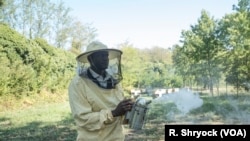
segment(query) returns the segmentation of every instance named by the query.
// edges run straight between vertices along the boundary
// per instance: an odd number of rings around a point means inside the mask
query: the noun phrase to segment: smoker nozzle
[[[135,103],[136,104],[143,106],[145,106],[151,103],[152,101],[151,100],[147,100],[143,98],[138,98]]]

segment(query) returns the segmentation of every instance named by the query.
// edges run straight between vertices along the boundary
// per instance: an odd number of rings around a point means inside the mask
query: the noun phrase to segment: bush
[[[1,62],[0,73],[3,74],[0,79],[2,83],[0,85],[0,96],[6,95],[10,95],[18,97],[25,96],[38,93],[45,89],[51,92],[57,92],[64,89],[68,86],[69,81],[74,74],[75,64],[75,58],[73,54],[64,50],[60,49],[54,47],[49,45],[45,40],[41,39],[29,40],[11,28],[4,24],[0,24],[0,56]]]

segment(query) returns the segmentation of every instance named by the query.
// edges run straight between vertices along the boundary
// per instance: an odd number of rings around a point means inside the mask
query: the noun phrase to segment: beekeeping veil
[[[98,51],[107,51],[109,55],[109,64],[107,69],[106,70],[107,73],[112,76],[113,80],[114,80],[115,84],[117,84],[122,80],[121,63],[121,59],[122,51],[121,51],[117,49],[111,49],[109,48],[104,44],[98,41],[94,41],[88,45],[85,52],[76,57],[77,63],[77,71],[78,75],[85,76],[86,76],[87,69],[90,67],[90,63],[88,60],[88,56]],[[91,79],[90,77],[89,79]]]

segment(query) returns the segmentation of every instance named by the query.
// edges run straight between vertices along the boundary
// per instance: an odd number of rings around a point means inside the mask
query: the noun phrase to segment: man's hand
[[[117,105],[116,110],[115,108],[112,112],[113,117],[120,116],[124,115],[126,112],[131,110],[134,103],[131,99],[126,99],[122,101]]]

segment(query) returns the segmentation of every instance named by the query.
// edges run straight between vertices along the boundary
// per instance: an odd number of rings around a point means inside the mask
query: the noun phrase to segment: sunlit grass
[[[75,127],[70,112],[69,106],[67,101],[64,102],[47,104],[43,105],[35,105],[34,107],[30,107],[25,109],[6,111],[0,113],[0,140],[7,141],[46,141],[44,140],[53,141],[74,141],[76,137]]]
[[[239,95],[241,96],[231,95],[212,96],[205,94],[199,95],[203,100],[202,106],[192,110],[185,115],[181,114],[173,103],[162,103],[152,102],[150,105],[145,124],[142,130],[135,131],[127,127],[129,126],[125,124],[126,136],[127,141],[139,141],[148,140],[155,141],[164,140],[164,125],[171,124],[177,124],[181,123],[190,124],[221,124],[234,123],[232,124],[250,123],[249,117],[250,115],[250,95]],[[53,100],[47,103],[43,100],[47,98],[41,98],[42,101],[31,99],[26,99],[27,102],[30,102],[30,106],[22,102],[17,105],[23,105],[18,108],[7,110],[0,112],[0,141],[71,141],[75,141],[76,137],[76,128],[70,112],[69,104],[66,95],[64,100]],[[150,100],[155,100],[151,98],[149,98],[145,97]]]

